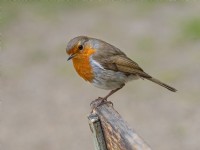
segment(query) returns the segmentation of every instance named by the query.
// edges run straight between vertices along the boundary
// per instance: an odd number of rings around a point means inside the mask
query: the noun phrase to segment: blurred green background
[[[200,1],[151,1],[133,2],[129,1],[121,2],[111,1],[85,2],[71,1],[1,1],[1,25],[0,86],[1,111],[0,116],[0,138],[2,150],[73,150],[81,149],[85,150],[94,149],[90,130],[88,125],[87,116],[90,111],[89,103],[99,96],[107,95],[108,91],[98,89],[87,83],[77,75],[71,62],[66,61],[67,57],[65,51],[66,45],[69,40],[79,35],[86,35],[104,40],[123,50],[128,56],[134,60],[149,74],[178,89],[178,93],[173,93],[148,81],[139,80],[128,83],[125,87],[110,98],[117,110],[123,117],[147,142],[154,149],[168,150],[170,149],[195,150],[200,148],[200,65]]]

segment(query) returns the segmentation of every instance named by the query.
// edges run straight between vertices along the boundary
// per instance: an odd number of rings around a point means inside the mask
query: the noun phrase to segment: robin
[[[173,92],[177,91],[176,89],[154,78],[145,72],[143,70],[138,64],[129,58],[128,58],[126,54],[119,49],[112,45],[106,42],[99,39],[87,37],[88,36],[78,36],[69,41],[67,46],[66,51],[69,56],[68,60],[72,59],[74,67],[79,75],[84,79],[92,84],[97,87],[102,89],[111,90],[109,94],[100,99],[105,102],[107,101],[107,98],[117,91],[121,89],[127,82],[136,79],[146,79],[151,81],[159,85],[164,87]]]

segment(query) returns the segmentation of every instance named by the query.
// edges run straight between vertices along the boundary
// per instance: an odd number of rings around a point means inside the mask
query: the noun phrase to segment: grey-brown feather
[[[126,76],[133,75],[138,76],[138,77],[147,79],[164,87],[173,92],[177,91],[176,89],[154,78],[149,75],[145,72],[143,70],[138,64],[126,56],[126,54],[121,51],[117,48],[103,41],[100,42],[103,42],[102,47],[103,48],[99,47],[98,48],[97,52],[93,55],[93,59],[98,62],[99,62],[101,66],[103,66],[104,69],[111,70],[118,72],[122,72],[126,74],[128,75]]]
[[[111,49],[107,49],[106,52],[106,56],[105,53],[105,49],[97,51],[99,52],[93,55],[93,59],[100,63],[105,69],[122,72],[126,73],[127,75],[132,74],[133,74],[140,77],[145,78],[151,78],[151,76],[144,72],[142,68],[135,62],[133,61],[129,58],[123,53],[120,51],[115,51],[115,49],[109,50]]]

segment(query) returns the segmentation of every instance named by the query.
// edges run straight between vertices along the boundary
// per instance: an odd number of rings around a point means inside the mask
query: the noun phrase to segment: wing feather
[[[98,62],[106,69],[116,71],[123,72],[127,74],[132,74],[137,75],[141,77],[147,78],[151,78],[151,76],[144,72],[142,68],[135,62],[129,58],[125,55],[113,55],[115,56],[105,57],[101,59],[98,59]]]
[[[124,72],[130,74],[134,74],[145,78],[149,78],[152,77],[147,74],[147,72],[146,74],[143,70],[137,63],[130,59],[126,56],[121,55],[117,55],[109,58],[111,60],[108,62],[112,62],[112,64],[115,64],[117,68],[117,71]]]

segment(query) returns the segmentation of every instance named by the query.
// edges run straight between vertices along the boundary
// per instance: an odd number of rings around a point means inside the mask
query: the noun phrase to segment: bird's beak
[[[72,54],[68,57],[67,61],[71,60],[74,56],[75,57],[76,54]]]

